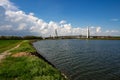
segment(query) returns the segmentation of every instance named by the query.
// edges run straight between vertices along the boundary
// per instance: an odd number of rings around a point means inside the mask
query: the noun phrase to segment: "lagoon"
[[[120,40],[86,40],[72,39],[70,40],[46,40],[38,41],[34,43],[33,44],[37,51],[50,62],[59,70],[63,73],[71,80],[120,80]]]

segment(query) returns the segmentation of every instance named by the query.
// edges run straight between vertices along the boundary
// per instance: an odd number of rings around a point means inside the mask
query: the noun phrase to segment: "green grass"
[[[3,60],[1,64],[0,62],[0,80],[65,80],[59,71],[50,65],[42,59],[39,58],[35,56],[26,56],[16,57],[12,57],[12,55],[10,55],[6,57],[7,58]],[[15,54],[21,52],[35,52],[35,49],[30,45],[28,40],[25,40],[20,47],[10,52],[14,52],[12,53]]]
[[[20,40],[0,40],[0,53],[4,52],[4,51],[12,48],[13,47],[14,47],[22,41]]]
[[[25,52],[36,52],[36,50],[30,45],[30,41],[28,40],[24,40],[22,44],[21,44],[19,48],[16,49],[11,51],[12,53]]]
[[[14,58],[16,57],[10,57],[10,56],[6,58],[6,61],[5,59],[1,65],[0,63],[0,79],[3,80],[16,80],[14,79],[21,80],[64,80],[61,76],[60,72],[58,71],[50,65],[49,65],[41,59],[38,58],[33,56],[27,57],[20,57]]]

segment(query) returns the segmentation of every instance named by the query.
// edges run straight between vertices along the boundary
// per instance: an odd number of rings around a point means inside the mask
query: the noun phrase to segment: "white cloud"
[[[118,33],[120,31],[116,30],[107,30],[104,32],[109,33]]]
[[[101,32],[101,27],[97,27],[96,30],[96,32]]]
[[[116,22],[120,20],[116,18],[110,20]]]
[[[46,36],[50,36],[50,35],[54,36],[55,34],[55,29],[57,29],[58,33],[58,35],[62,36],[65,35],[86,35],[86,29],[87,31],[86,27],[84,28],[79,28],[81,27],[76,28],[72,28],[74,27],[70,24],[66,22],[68,21],[62,20],[60,22],[56,22],[52,21],[48,22],[48,23],[43,20],[38,18],[34,16],[34,13],[30,12],[32,13],[27,14],[23,11],[18,9],[15,5],[8,0],[0,0],[0,35],[31,35]],[[101,29],[101,27],[96,27],[92,26],[88,28],[90,28],[90,31],[91,35],[96,35],[97,32],[97,35],[105,34],[108,35],[106,34],[110,31],[107,31],[107,33],[103,32]],[[120,33],[119,31],[117,31],[113,30],[112,32],[111,30],[110,33],[116,33],[114,34]]]
[[[64,20],[60,21],[60,24],[65,24],[66,22],[67,21]]]
[[[9,0],[0,0],[0,6],[4,7],[6,10],[15,10],[15,11],[19,9],[15,6],[14,6],[13,2],[12,4]]]
[[[116,33],[120,31],[117,30],[111,30],[111,32]]]
[[[107,30],[104,32],[108,33],[111,31]]]

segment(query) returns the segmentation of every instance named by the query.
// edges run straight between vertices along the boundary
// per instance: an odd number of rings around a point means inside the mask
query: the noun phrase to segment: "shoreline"
[[[67,80],[69,80],[67,76],[62,72],[55,67],[55,65],[54,65],[50,62],[44,57],[41,55],[40,56],[40,52],[39,54],[36,50],[36,52],[31,53],[31,55],[36,56],[42,59],[54,68],[58,70],[63,77]]]
[[[37,53],[35,48],[30,44],[32,42],[30,41],[35,41],[33,40],[23,40],[25,42],[23,43],[17,48],[9,52],[11,53],[7,55],[6,56],[2,61],[0,65],[1,65],[0,68],[0,79],[4,80],[5,79],[14,79],[12,80],[16,79],[20,80],[27,79],[31,80],[35,79],[40,80],[42,79],[47,80],[45,79],[50,80],[50,79],[57,80],[55,79],[60,80],[67,80],[62,74],[62,72],[56,68],[51,64],[47,62],[49,61],[45,61],[45,59],[40,56],[41,55]],[[8,42],[11,44],[13,43],[11,42],[7,40],[7,41],[4,42]],[[11,50],[14,47],[10,47]],[[1,43],[3,42],[5,41],[1,41]],[[8,45],[6,44],[6,46],[10,46]],[[8,50],[7,48],[5,51]],[[21,41],[21,40],[19,41],[20,43]],[[14,41],[15,42],[17,43],[18,42]],[[6,43],[2,43],[4,44]],[[1,46],[3,46],[2,44]],[[17,44],[16,45],[17,47]],[[12,66],[9,66],[10,65]]]
[[[32,45],[32,46],[36,51],[37,52],[31,52],[30,54],[34,56],[38,56],[37,57],[42,59],[54,68],[58,70],[60,72],[61,76],[63,76],[65,80],[70,80],[68,78],[64,73],[57,69],[55,65],[54,65],[44,57],[39,53],[37,51],[35,47],[34,48],[33,43],[37,41],[38,40],[33,40],[35,41],[30,41],[30,45]]]
[[[64,79],[69,80],[70,80],[64,73],[57,68],[56,67],[56,66],[49,61],[43,56],[38,52],[37,51],[33,44],[35,42],[40,41],[42,40],[31,40],[30,43],[30,45],[34,48],[36,52],[31,53],[31,55],[37,56],[38,57],[42,59],[54,68],[57,69],[64,78]],[[80,40],[120,40],[118,39],[94,39],[90,38],[88,39],[84,38],[86,39],[77,39]],[[47,40],[60,40],[58,39],[44,39]],[[61,39],[64,40],[66,39]]]

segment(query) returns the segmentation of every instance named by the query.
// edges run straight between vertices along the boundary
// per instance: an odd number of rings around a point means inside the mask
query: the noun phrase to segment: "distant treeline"
[[[25,40],[38,39],[44,39],[42,37],[34,36],[21,36],[23,37],[19,36],[0,36],[0,40]]]
[[[40,39],[38,40],[47,39],[88,39],[88,38],[85,37],[87,36],[80,36],[76,35],[78,36],[64,36],[50,37],[44,37],[44,38],[40,36],[0,36],[0,40],[27,40]],[[89,39],[100,39],[105,40],[109,39],[107,40],[120,40],[120,36],[90,36]]]

